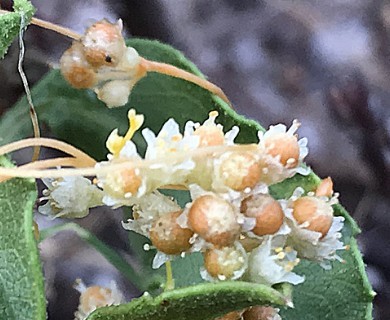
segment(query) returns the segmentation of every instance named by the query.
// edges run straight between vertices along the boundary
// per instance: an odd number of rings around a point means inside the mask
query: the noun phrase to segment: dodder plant
[[[155,41],[132,39],[125,43],[121,33],[121,23],[96,22],[82,37],[70,31],[32,18],[33,8],[27,1],[15,1],[15,12],[0,15],[2,52],[14,37],[21,33],[28,22],[42,25],[76,39],[60,60],[61,70],[50,72],[32,91],[37,116],[35,120],[35,139],[18,140],[31,134],[25,98],[1,119],[0,134],[4,145],[0,149],[1,155],[26,147],[50,147],[64,151],[69,157],[33,161],[16,168],[3,156],[0,170],[1,260],[0,319],[44,319],[46,315],[42,276],[33,229],[32,207],[36,197],[35,186],[29,177],[42,179],[47,186],[37,210],[50,217],[80,218],[88,215],[90,207],[103,206],[131,208],[131,216],[124,219],[123,227],[129,231],[129,241],[143,267],[135,271],[115,252],[86,231],[72,223],[39,232],[38,241],[62,230],[71,229],[94,246],[145,294],[127,304],[113,282],[109,289],[93,285],[88,287],[78,280],[76,287],[81,293],[79,309],[74,313],[77,319],[357,319],[371,319],[371,301],[373,296],[354,237],[358,231],[356,224],[339,204],[330,178],[321,180],[302,162],[308,151],[306,138],[298,139],[296,132],[300,124],[296,120],[289,128],[280,124],[264,130],[259,124],[235,114],[221,89],[205,80],[200,72],[177,51]],[[38,138],[37,119],[47,125],[60,140]],[[157,290],[155,284],[163,264],[166,270],[166,280]]]

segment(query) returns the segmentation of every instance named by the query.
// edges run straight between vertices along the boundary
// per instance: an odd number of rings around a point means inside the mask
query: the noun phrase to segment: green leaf
[[[3,58],[14,39],[19,35],[20,29],[21,15],[23,15],[25,20],[24,23],[26,27],[29,24],[34,13],[35,13],[35,9],[32,5],[30,1],[22,0],[15,0],[13,8],[14,8],[14,12],[4,14],[0,14],[0,59]]]
[[[27,179],[13,179],[0,184],[0,319],[15,320],[23,319],[28,320],[41,320],[46,319],[46,304],[42,271],[36,242],[33,231],[33,215],[32,211],[37,195],[35,184],[33,180]],[[10,164],[3,156],[0,160],[0,166],[10,166]]]
[[[187,320],[212,320],[219,316],[231,311],[243,309],[254,304],[262,304],[266,303],[276,305],[284,305],[286,302],[283,296],[277,291],[266,286],[237,281],[235,282],[223,282],[212,284],[205,283],[190,287],[165,292],[154,299],[149,295],[144,296],[124,305],[103,308],[99,308],[88,317],[88,320],[118,320],[122,319],[141,320],[170,320],[174,319]]]
[[[238,115],[221,100],[195,85],[181,80],[158,74],[150,74],[139,82],[134,88],[129,102],[125,107],[111,110],[98,101],[91,90],[73,90],[62,78],[58,71],[53,71],[34,88],[33,95],[39,117],[58,137],[75,145],[98,159],[104,159],[106,152],[104,142],[109,133],[118,126],[123,133],[127,127],[127,111],[131,106],[145,115],[145,125],[156,132],[168,118],[174,117],[182,127],[187,120],[204,121],[211,110],[217,110],[220,114],[218,120],[227,130],[234,125],[241,127],[237,141],[249,143],[257,142],[257,131],[263,129],[255,122]],[[305,284],[294,287],[294,302],[297,308],[282,311],[286,319],[339,319],[344,320],[371,319],[372,299],[373,293],[366,276],[363,262],[354,238],[359,230],[354,221],[341,206],[335,206],[336,214],[344,216],[346,220],[343,242],[350,245],[350,250],[342,253],[345,263],[334,262],[332,271],[325,271],[313,263],[305,263],[297,270],[306,276]],[[180,53],[169,46],[153,41],[133,39],[127,43],[135,47],[141,55],[149,59],[169,63],[199,75],[199,70]],[[0,122],[0,135],[4,143],[32,134],[26,101],[22,99]],[[177,259],[174,263],[174,274],[178,279],[178,286],[199,282],[198,267],[202,259],[194,256],[193,260]],[[299,184],[307,190],[313,190],[320,180],[314,173],[307,177],[297,176],[272,187],[271,192],[276,197],[287,197]],[[135,141],[143,151],[144,142],[137,134]],[[200,307],[204,302],[199,300],[197,303]],[[193,262],[189,267],[187,262]],[[183,314],[179,319],[185,319]]]

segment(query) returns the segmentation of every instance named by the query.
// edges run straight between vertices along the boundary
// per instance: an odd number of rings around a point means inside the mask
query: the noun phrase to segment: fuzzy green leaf
[[[34,237],[32,221],[33,221],[32,209],[37,197],[37,194],[34,181],[27,179],[13,179],[0,184],[0,319],[15,320],[23,319],[26,320],[41,320],[46,319],[46,304],[44,290],[43,278],[36,241]],[[9,162],[3,158],[0,158],[0,165],[5,166],[10,166]]]
[[[237,141],[249,143],[257,141],[257,131],[262,129],[259,124],[236,114],[222,101],[208,92],[194,85],[181,80],[157,74],[150,74],[139,82],[133,90],[129,103],[123,108],[110,110],[97,100],[94,93],[88,90],[74,90],[62,78],[58,71],[53,71],[34,88],[33,95],[39,117],[58,137],[71,143],[99,159],[104,159],[106,152],[104,142],[109,133],[118,126],[122,134],[127,127],[127,111],[131,106],[145,115],[145,125],[156,132],[168,118],[174,117],[182,127],[187,120],[204,121],[211,110],[219,111],[218,121],[223,124],[226,131],[235,124],[241,128]],[[295,309],[282,310],[285,319],[335,319],[340,320],[371,319],[371,313],[373,292],[365,274],[363,261],[353,237],[359,230],[353,220],[341,206],[336,206],[336,214],[346,217],[345,228],[343,232],[344,242],[350,245],[350,250],[341,254],[345,260],[345,264],[334,262],[332,271],[325,271],[313,263],[306,262],[296,271],[306,276],[306,282],[293,288]],[[182,54],[170,47],[154,41],[132,39],[128,43],[136,48],[141,55],[149,59],[169,63],[199,75],[199,71]],[[26,101],[22,99],[4,118],[0,123],[0,135],[4,143],[32,134]],[[179,287],[199,282],[198,267],[202,258],[193,257],[191,265],[186,264],[192,260],[178,259],[174,262],[174,272]],[[314,173],[307,177],[297,176],[272,187],[271,192],[276,197],[285,197],[293,191],[298,184],[309,190],[313,190],[320,181]],[[199,313],[204,311],[202,300],[193,300],[194,307],[199,306]],[[144,146],[143,140],[137,135],[134,140],[139,146]],[[118,315],[127,308],[117,308]],[[187,319],[184,313],[176,319]],[[149,270],[151,266],[145,266],[145,270]],[[103,308],[99,314],[104,314]],[[137,252],[142,252],[140,247]]]
[[[15,0],[13,8],[14,8],[14,12],[4,14],[0,14],[0,59],[3,58],[12,42],[18,35],[20,31],[21,16],[23,15],[25,20],[24,23],[26,26],[29,24],[32,17],[35,12],[35,9],[32,5],[30,1],[22,0]]]
[[[149,295],[136,299],[127,304],[103,308],[99,308],[88,317],[88,320],[118,320],[122,319],[141,320],[151,320],[149,319],[168,320],[176,319],[185,320],[211,320],[228,312],[247,307],[256,304],[260,305],[265,303],[276,305],[284,305],[286,302],[283,296],[277,291],[266,286],[237,281],[235,282],[223,282],[212,284],[205,283],[185,288],[165,292],[154,299]]]

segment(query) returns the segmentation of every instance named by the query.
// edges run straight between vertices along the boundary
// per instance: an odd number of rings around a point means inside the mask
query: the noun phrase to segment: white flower
[[[239,127],[235,126],[230,130],[224,134],[223,131],[223,126],[220,124],[216,124],[215,121],[218,116],[218,111],[212,111],[209,113],[209,117],[202,125],[199,123],[195,123],[192,121],[188,121],[185,126],[185,135],[194,135],[199,137],[200,141],[199,145],[203,147],[207,146],[226,145],[233,145],[234,141],[237,136],[239,132]]]
[[[184,136],[180,133],[179,126],[174,119],[171,118],[164,124],[157,136],[149,129],[147,128],[142,131],[142,134],[147,143],[147,148],[145,156],[145,159],[157,159],[168,155],[174,153],[183,151],[185,152],[196,149],[199,144],[199,137],[189,134],[185,134]]]
[[[297,252],[290,247],[281,247],[280,242],[283,246],[283,239],[278,237],[267,237],[261,244],[261,245],[252,251],[249,256],[249,264],[247,273],[247,277],[249,281],[263,284],[271,286],[278,283],[288,282],[294,285],[304,282],[304,277],[298,275],[291,271],[299,263],[299,259],[297,257]]]
[[[92,312],[98,308],[107,306],[116,305],[123,303],[123,294],[119,290],[115,282],[111,280],[109,288],[97,286],[86,287],[84,283],[80,279],[76,280],[75,289],[81,293],[78,309],[75,313],[75,320],[83,320],[87,319]]]
[[[291,231],[287,239],[287,243],[296,249],[299,257],[318,262],[323,268],[328,269],[332,268],[329,261],[337,260],[342,261],[341,257],[337,255],[337,250],[344,250],[345,246],[341,240],[342,236],[341,231],[344,225],[344,217],[333,217],[333,210],[331,205],[338,202],[336,197],[329,198],[327,197],[315,197],[314,194],[310,193],[304,198],[312,199],[317,206],[316,212],[318,212],[323,215],[328,211],[331,216],[331,223],[326,233],[327,234],[310,230],[310,223],[304,222],[300,224],[294,216],[294,212],[293,208],[294,202],[301,198],[301,196],[304,192],[302,188],[297,188],[290,199],[287,201],[281,201],[281,203],[285,213],[287,223],[291,229]]]
[[[154,220],[159,217],[169,213],[174,212],[181,210],[181,207],[174,201],[169,197],[162,194],[156,191],[150,194],[147,194],[142,197],[133,200],[133,213],[134,219],[129,219],[126,223],[122,222],[122,226],[127,230],[133,231],[143,235],[149,238],[149,233],[152,226]]]
[[[187,134],[182,135],[179,130],[179,126],[173,119],[169,119],[163,126],[157,136],[149,129],[147,128],[142,131],[142,134],[147,143],[147,148],[145,156],[145,160],[154,160],[159,159],[162,163],[153,165],[148,168],[149,172],[148,172],[150,187],[154,189],[166,184],[184,184],[187,176],[195,167],[195,163],[190,157],[186,157],[186,153],[197,148],[199,144],[199,137]]]
[[[78,176],[74,177],[66,177],[59,179],[42,179],[48,188],[49,189],[44,190],[42,200],[48,200],[45,205],[38,207],[38,211],[43,214],[50,216],[54,218],[60,217],[73,218],[81,218],[87,216],[90,208],[103,205],[102,200],[103,195],[102,191],[95,186],[89,179]]]
[[[139,197],[146,193],[146,181],[144,172],[140,169],[134,168],[130,162],[129,166],[119,170],[113,170],[107,173],[97,173],[98,185],[104,192],[103,203],[109,206],[118,207],[125,205],[131,205],[134,197]],[[136,131],[142,126],[144,119],[143,115],[137,115],[134,109],[128,110],[129,128],[125,136],[120,136],[117,129],[113,130],[107,139],[106,146],[111,153],[107,155],[108,161],[96,163],[96,168],[103,168],[115,164],[119,164],[132,161],[139,161],[141,158],[137,151],[136,145],[131,140]]]
[[[283,124],[272,126],[265,132],[258,131],[259,145],[265,152],[265,156],[263,160],[265,163],[265,167],[263,171],[264,176],[267,176],[268,184],[273,184],[282,181],[287,178],[291,177],[298,173],[302,175],[307,175],[312,171],[302,162],[308,153],[307,142],[308,142],[307,138],[303,138],[298,141],[295,134],[300,125],[299,121],[294,120],[292,125],[289,129]]]
[[[134,219],[128,219],[127,223],[123,222],[122,223],[123,228],[143,235],[146,237],[150,238],[150,231],[153,225],[154,221],[160,217],[170,213],[180,211],[181,207],[169,197],[162,194],[156,191],[150,194],[147,194],[141,198],[135,199],[135,204],[133,207],[133,215]],[[166,254],[157,250],[157,252],[153,260],[152,268],[156,269],[166,262],[174,259],[177,256]]]
[[[202,278],[207,281],[213,281],[236,280],[242,277],[248,267],[248,255],[243,247],[237,240],[232,247],[228,247],[216,248],[210,249],[212,257],[210,262],[211,268],[215,268],[215,265],[218,265],[217,269],[221,269],[222,273],[229,273],[229,278],[224,274],[219,274],[215,276],[211,275],[207,270],[207,258],[205,258],[205,267],[201,267],[200,273]]]

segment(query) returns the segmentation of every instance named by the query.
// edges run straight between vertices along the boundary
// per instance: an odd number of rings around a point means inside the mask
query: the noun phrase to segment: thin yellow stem
[[[170,261],[166,261],[168,262],[165,262],[166,272],[166,282],[164,290],[165,291],[173,290],[175,286],[173,275],[171,262]]]
[[[68,37],[72,39],[77,40],[81,39],[82,35],[81,35],[74,31],[68,28],[60,26],[56,24],[46,21],[36,18],[32,18],[31,23],[35,25],[58,33]]]
[[[60,157],[58,158],[41,160],[33,162],[21,166],[18,168],[31,169],[45,169],[53,167],[61,166],[78,167],[82,167],[86,165],[78,159],[77,158],[69,157]]]
[[[50,30],[68,37],[75,40],[79,40],[82,36],[79,34],[65,27],[60,26],[56,24],[36,18],[33,17],[31,20],[31,24]],[[12,12],[5,10],[0,10],[0,14],[7,14]]]
[[[153,61],[148,60],[144,58],[141,58],[141,68],[143,68],[148,72],[155,72],[178,78],[188,81],[197,85],[207,90],[221,98],[223,100],[232,108],[231,103],[221,88],[210,82],[209,81],[191,73],[176,67],[169,64]]]
[[[83,167],[83,165],[85,166],[80,160],[72,157],[60,157],[60,158],[41,160],[29,163],[18,167],[18,168],[29,169],[45,169],[60,166],[79,167]],[[0,182],[4,182],[10,179],[12,179],[12,177],[0,176]]]
[[[71,145],[61,141],[53,139],[45,138],[29,138],[31,139],[26,139],[14,142],[0,147],[0,156],[14,151],[28,147],[38,146],[42,146],[51,148],[59,150],[64,152],[70,155],[83,161],[86,165],[93,166],[96,164],[96,161],[91,157],[85,153]]]
[[[45,170],[17,168],[4,168],[0,167],[0,176],[32,178],[58,178],[68,176],[96,176],[98,173],[103,175],[117,170],[121,170],[130,168],[139,168],[152,167],[157,164],[164,162],[168,165],[173,165],[191,157],[197,158],[195,157],[217,156],[226,152],[233,151],[254,151],[258,150],[258,144],[249,144],[247,145],[237,145],[225,146],[205,147],[196,149],[190,152],[174,153],[171,154],[162,158],[151,160],[131,160],[118,163],[111,163],[103,166],[69,169],[51,169]],[[30,141],[35,139],[26,139]],[[0,149],[0,156],[1,154],[1,147]],[[170,186],[173,188],[177,186]]]

